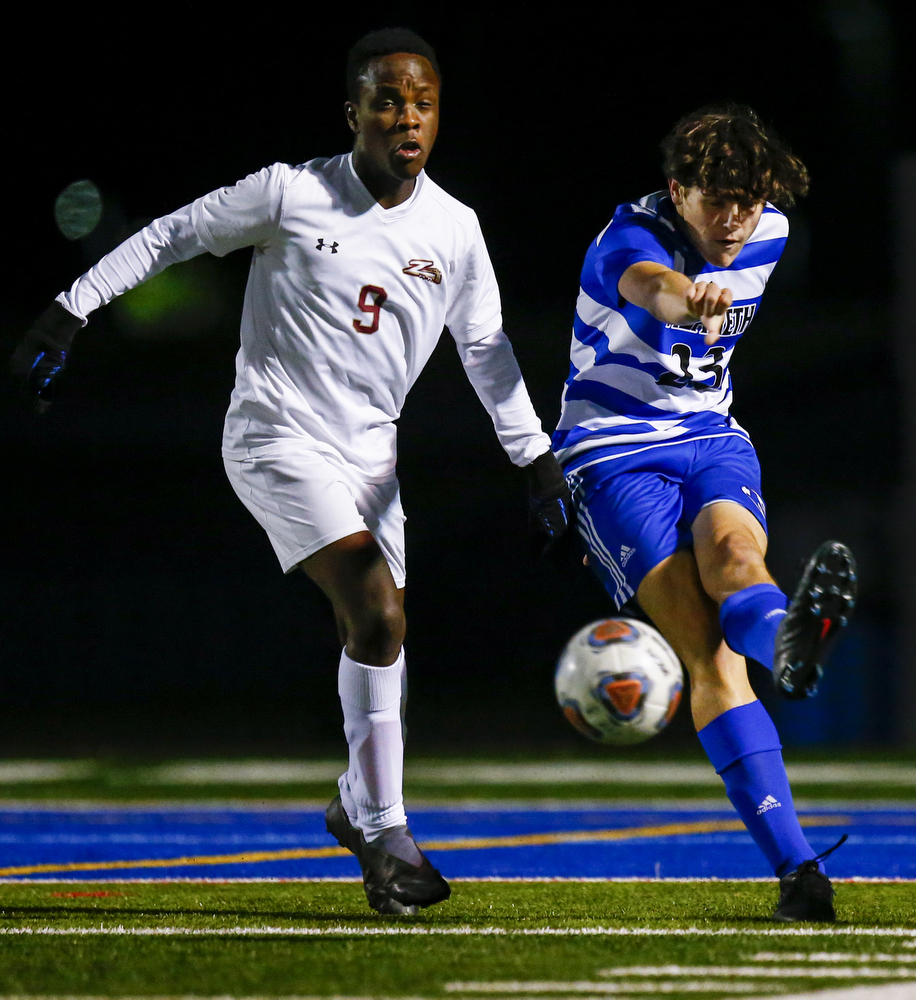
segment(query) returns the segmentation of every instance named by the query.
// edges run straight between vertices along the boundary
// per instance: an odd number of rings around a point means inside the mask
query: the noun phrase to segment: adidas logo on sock
[[[622,545],[620,553],[620,563],[622,568],[625,568],[629,560],[635,551],[635,548],[624,545]]]
[[[787,613],[787,611],[782,609],[774,609],[769,612],[764,616],[764,620],[769,620],[775,617],[784,617]]]
[[[775,808],[781,807],[781,803],[774,797],[768,794],[759,805],[757,811],[757,815],[761,815],[763,813]]]

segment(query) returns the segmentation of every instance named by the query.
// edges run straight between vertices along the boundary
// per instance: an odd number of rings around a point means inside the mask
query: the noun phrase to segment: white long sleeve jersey
[[[388,479],[396,465],[396,421],[408,392],[431,355],[445,326],[455,340],[466,373],[493,421],[502,446],[516,465],[526,465],[549,448],[502,326],[498,286],[475,213],[421,173],[410,198],[399,206],[383,210],[357,177],[349,154],[295,166],[277,163],[149,224],[93,267],[57,300],[80,319],[171,264],[208,251],[220,257],[240,247],[254,247],[243,311],[235,384],[224,426],[223,455],[238,460],[295,446],[338,455],[370,481]]]

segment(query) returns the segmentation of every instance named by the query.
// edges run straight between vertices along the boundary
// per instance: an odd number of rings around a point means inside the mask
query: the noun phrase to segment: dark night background
[[[495,11],[491,16],[372,14],[350,4],[340,22],[324,28],[293,7],[191,20],[159,13],[155,24],[113,27],[84,13],[25,35],[42,73],[7,80],[5,281],[0,328],[6,354],[49,301],[116,243],[153,218],[277,160],[295,163],[350,148],[343,115],[345,51],[361,33],[389,23],[410,24],[438,49],[444,79],[441,130],[428,172],[479,214],[501,285],[506,325],[546,430],[556,421],[582,256],[617,204],[660,188],[658,142],[678,116],[714,99],[747,102],[778,130],[811,169],[812,194],[790,214],[792,237],[753,326],[734,358],[735,413],[759,447],[770,514],[771,567],[784,589],[793,589],[802,557],[827,536],[847,541],[861,560],[862,606],[816,702],[774,706],[762,667],[752,674],[789,744],[899,743],[906,734],[908,659],[901,650],[895,588],[895,503],[903,478],[902,405],[893,328],[895,222],[893,172],[900,155],[916,153],[907,10],[873,0],[848,0],[728,16],[727,21],[672,12],[524,20]],[[5,450],[1,756],[100,753],[309,753],[342,748],[336,693],[336,644],[330,610],[302,574],[282,577],[268,542],[225,482],[219,452],[221,423],[231,385],[247,254],[202,258],[165,273],[159,298],[176,297],[172,309],[142,320],[143,297],[101,310],[77,340],[63,398],[39,420],[7,393],[0,415]],[[569,635],[611,608],[586,569],[531,567],[524,558],[524,483],[502,453],[446,336],[408,401],[401,423],[400,471],[407,516],[410,728],[415,747],[469,752],[478,749],[591,751],[558,714],[552,695],[553,662]],[[103,192],[105,216],[91,237],[70,243],[54,227],[53,202],[64,186],[91,178]],[[670,731],[647,747],[660,754],[695,745],[684,709]]]

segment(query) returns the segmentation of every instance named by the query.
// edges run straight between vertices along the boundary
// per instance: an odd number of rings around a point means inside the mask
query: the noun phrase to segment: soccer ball
[[[677,656],[660,634],[651,626],[630,618],[615,618],[591,623],[576,633],[565,647],[558,661],[555,676],[556,697],[563,712],[574,728],[596,742],[617,745],[635,744],[653,736],[667,725],[677,710],[683,687],[683,671]]]

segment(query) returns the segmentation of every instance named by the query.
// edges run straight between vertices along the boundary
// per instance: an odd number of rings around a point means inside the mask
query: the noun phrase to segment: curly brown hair
[[[747,205],[768,201],[786,207],[793,205],[796,197],[807,194],[809,186],[808,172],[804,164],[772,132],[765,129],[757,114],[749,107],[736,104],[707,106],[681,118],[661,144],[664,157],[663,168],[666,178]]]

